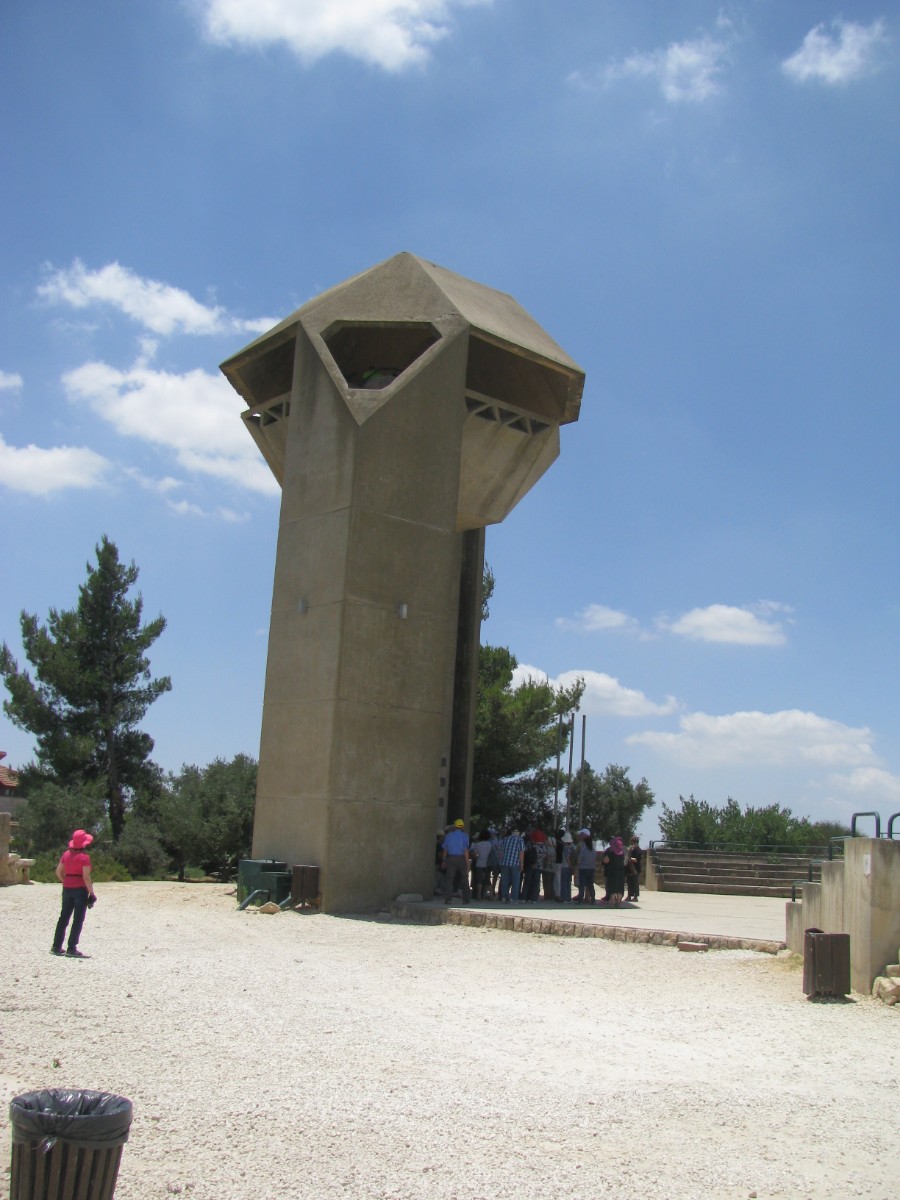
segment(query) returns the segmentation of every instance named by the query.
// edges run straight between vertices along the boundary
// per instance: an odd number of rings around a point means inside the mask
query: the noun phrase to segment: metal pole
[[[553,830],[554,834],[558,826],[559,790],[560,765],[561,755],[561,745],[562,725],[563,717],[561,712],[558,717],[556,767],[554,803],[554,826]]]
[[[574,740],[575,726],[575,713],[573,712],[570,717],[569,730],[569,756],[568,771],[566,789],[566,827],[571,834],[571,821],[570,817],[571,801],[571,793],[573,769]]]
[[[579,794],[579,828],[583,827],[584,793],[585,763],[586,716],[582,716],[582,736],[581,759],[580,785]]]

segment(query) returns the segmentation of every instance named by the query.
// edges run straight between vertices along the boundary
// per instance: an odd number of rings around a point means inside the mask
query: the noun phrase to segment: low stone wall
[[[884,972],[885,964],[895,962],[900,941],[900,840],[853,838],[845,842],[843,859],[823,864],[821,883],[803,882],[800,901],[786,904],[786,943],[797,954],[804,954],[805,930],[813,928],[828,933],[848,933],[850,938],[851,962],[851,986],[855,992],[870,993],[874,982]]]
[[[705,942],[710,949],[741,949],[774,954],[786,947],[783,942],[718,935],[701,936],[692,933],[621,926],[499,913],[487,913],[463,909],[396,903],[389,910],[394,918],[420,924],[436,925],[445,923],[477,928],[487,928],[519,933],[542,934],[567,937],[602,938],[608,940],[675,947],[681,942]]]
[[[9,813],[0,812],[0,886],[4,886],[12,882],[10,875],[8,864],[9,848],[11,836],[11,818]]]

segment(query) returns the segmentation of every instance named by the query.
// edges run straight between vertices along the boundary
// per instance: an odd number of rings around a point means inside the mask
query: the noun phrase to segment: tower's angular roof
[[[468,279],[410,253],[404,251],[318,295],[222,364],[222,371],[251,407],[273,393],[270,382],[260,377],[260,358],[280,344],[292,340],[299,325],[311,335],[322,335],[337,322],[383,323],[394,322],[430,322],[438,329],[465,323],[482,341],[495,345],[505,352],[536,363],[555,378],[562,400],[556,419],[562,424],[577,420],[585,373],[512,296]]]

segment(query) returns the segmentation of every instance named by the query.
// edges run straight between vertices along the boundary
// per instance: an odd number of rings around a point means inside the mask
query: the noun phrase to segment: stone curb
[[[695,943],[701,940],[711,949],[747,950],[774,955],[785,948],[785,942],[720,935],[699,936],[691,933],[589,923],[500,913],[472,911],[467,909],[430,907],[393,903],[388,910],[394,919],[425,925],[451,924],[469,927],[496,929],[520,933],[543,934],[566,937],[593,937],[625,942],[675,947],[681,942]]]

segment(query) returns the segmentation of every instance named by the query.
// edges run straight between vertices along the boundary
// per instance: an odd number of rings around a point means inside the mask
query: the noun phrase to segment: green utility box
[[[238,869],[237,897],[240,904],[255,891],[263,890],[269,893],[267,899],[279,904],[291,895],[292,876],[285,862],[270,859],[258,860],[239,860]]]

